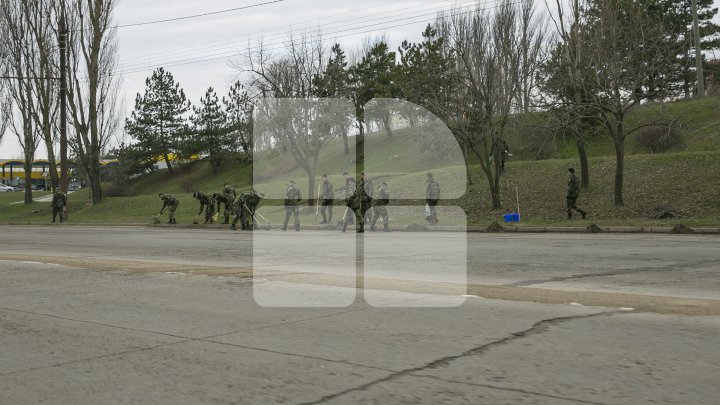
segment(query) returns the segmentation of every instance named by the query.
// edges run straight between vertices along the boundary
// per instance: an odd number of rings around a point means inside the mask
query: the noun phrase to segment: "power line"
[[[336,36],[338,38],[353,36],[375,31],[400,27],[422,22],[432,22],[436,17],[439,10],[435,10],[431,13],[428,13],[401,18],[397,18],[389,21],[371,24],[367,24],[352,28],[346,28],[334,31],[311,35],[310,38],[344,33],[349,31],[351,32],[345,34]],[[155,66],[171,67],[199,63],[233,57],[241,55],[245,52],[260,47],[246,47],[239,50],[235,49],[208,55],[179,59],[161,64],[146,65],[138,66],[138,63],[126,65],[124,70],[115,73],[121,75],[135,73],[144,71]],[[476,7],[477,3],[472,1],[473,4],[457,8],[463,10],[468,10],[461,13],[455,13],[459,15],[468,14],[480,10],[488,10],[497,7],[497,0],[493,6],[482,8]],[[275,43],[265,44],[266,49],[270,50],[277,49],[285,43],[283,42],[273,42]],[[288,35],[288,33],[282,33],[272,37],[279,37]],[[393,24],[405,20],[413,20],[413,21],[397,24]],[[367,30],[362,30],[371,27],[377,27]],[[518,0],[515,4],[518,4],[522,0]]]
[[[246,6],[223,10],[192,15],[151,21],[136,23],[122,25],[118,25],[110,28],[123,28],[140,26],[170,22],[202,17],[211,15],[215,15],[225,13],[247,9],[253,8],[276,3],[284,2],[286,0],[274,0],[266,2],[254,4]]]
[[[149,57],[157,57],[161,55],[168,56],[182,54],[187,50],[199,48],[205,51],[215,48],[233,47],[237,44],[239,38],[210,41],[190,46],[181,47],[158,53],[126,59],[121,63],[122,67],[127,68],[131,66],[144,63],[144,60]],[[481,4],[476,0],[467,0],[459,2],[456,0],[442,0],[433,4],[411,7],[396,8],[391,10],[385,10],[379,13],[368,14],[361,16],[331,22],[320,26],[327,27],[331,27],[337,25],[347,26],[346,22],[361,20],[380,15],[386,15],[382,19],[386,19],[401,15],[424,11],[420,9],[429,6],[429,9],[437,10],[439,3],[451,3],[457,5],[470,3],[475,4]],[[271,39],[288,35],[286,30],[294,28],[290,25],[284,25],[262,30],[263,31],[248,33],[246,37],[242,41],[250,41],[262,37],[265,39]],[[326,19],[340,15],[351,13],[357,13],[379,7],[386,6],[388,3],[381,5],[352,10],[319,18],[318,20]],[[419,9],[410,13],[389,14],[396,11],[409,10],[407,9]],[[285,30],[285,32],[265,36],[269,32],[278,31]],[[403,0],[398,0],[389,4],[396,3]]]

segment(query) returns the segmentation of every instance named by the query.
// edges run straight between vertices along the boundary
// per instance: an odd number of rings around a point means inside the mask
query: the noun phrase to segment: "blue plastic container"
[[[513,214],[509,213],[507,213],[503,215],[504,221],[508,223],[513,221]]]
[[[518,213],[512,213],[511,215],[513,223],[514,222],[520,222],[520,214]]]

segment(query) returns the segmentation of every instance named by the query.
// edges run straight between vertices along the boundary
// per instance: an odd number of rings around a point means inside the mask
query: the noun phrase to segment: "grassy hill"
[[[707,99],[646,106],[634,112],[630,119],[635,123],[649,122],[659,115],[679,118],[684,124],[681,141],[665,154],[648,154],[639,147],[634,137],[627,140],[625,207],[613,207],[614,152],[607,137],[597,136],[589,141],[591,187],[581,193],[578,204],[591,213],[587,221],[575,220],[573,224],[599,223],[608,225],[631,224],[658,224],[719,225],[720,217],[720,98]],[[491,210],[486,180],[479,168],[471,163],[472,183],[461,197],[444,203],[463,207],[471,224],[485,224],[501,218],[503,213],[516,210],[516,188],[524,224],[565,224],[564,198],[567,180],[567,167],[578,165],[574,143],[569,139],[558,138],[551,160],[529,160],[519,152],[508,162],[502,185],[503,210]],[[128,197],[109,197],[100,204],[92,205],[85,189],[69,195],[70,221],[80,223],[149,223],[162,205],[156,194],[161,191],[175,194],[182,201],[177,213],[180,223],[190,224],[199,205],[191,196],[193,191],[219,191],[227,181],[241,191],[249,190],[252,183],[252,167],[229,161],[219,172],[213,172],[206,162],[200,161],[179,168],[173,177],[164,170],[142,176],[123,186]],[[423,188],[425,171],[432,169],[446,191],[463,166],[438,168],[430,157],[418,152],[418,143],[411,130],[396,131],[391,142],[385,133],[370,134],[367,139],[377,145],[372,173],[375,179],[387,181],[392,195],[410,193]],[[305,174],[288,156],[268,155],[260,158],[259,190],[278,195],[289,178],[302,179]],[[23,198],[19,192],[0,196],[0,223],[47,223],[52,211],[48,202],[37,202],[28,206],[16,203]],[[355,138],[351,138],[350,155],[343,154],[342,142],[336,139],[324,149],[318,162],[318,175],[328,173],[337,190],[344,182],[341,176],[343,171],[355,172]],[[422,223],[422,200],[406,201],[412,208],[395,209],[395,223]],[[281,222],[281,201],[265,201],[262,212],[274,223]],[[527,150],[520,130],[507,137],[512,151]],[[682,218],[663,220],[649,218],[659,207],[681,214]],[[314,209],[307,209],[303,221],[315,224]],[[341,217],[344,207],[340,201],[334,217]],[[306,197],[308,187],[304,184],[301,190]],[[531,128],[516,124],[516,128]],[[454,221],[446,216],[446,223]],[[515,117],[520,123],[524,117]]]

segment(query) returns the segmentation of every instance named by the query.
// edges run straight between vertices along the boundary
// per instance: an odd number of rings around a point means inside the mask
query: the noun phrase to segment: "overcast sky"
[[[365,38],[386,35],[393,50],[405,39],[418,42],[426,25],[433,20],[438,11],[456,6],[469,11],[478,0],[210,0],[118,0],[114,20],[118,26],[119,74],[122,80],[120,97],[125,116],[133,110],[135,94],[144,92],[146,78],[158,67],[164,67],[173,74],[193,104],[198,104],[208,87],[212,86],[220,97],[225,94],[236,73],[230,62],[241,62],[249,47],[255,46],[261,35],[270,47],[279,51],[290,32],[317,31],[318,27],[326,40],[341,43],[348,56],[358,51]],[[0,158],[14,158],[22,156],[16,136],[8,131],[0,147]],[[144,25],[123,26],[208,13],[216,13],[210,15]],[[499,0],[479,0],[484,8],[493,8]],[[536,0],[538,12],[545,13],[545,0]],[[47,157],[42,145],[37,154],[37,158]],[[242,7],[246,9],[220,13],[215,12]]]
[[[198,104],[208,87],[213,86],[220,97],[225,94],[236,73],[230,62],[241,62],[249,46],[255,46],[261,35],[270,47],[279,49],[290,32],[315,31],[320,28],[325,39],[341,43],[349,56],[361,47],[364,38],[387,34],[392,49],[396,49],[402,40],[418,41],[424,28],[438,10],[447,9],[456,4],[469,10],[476,0],[239,0],[219,0],[209,1],[187,0],[119,0],[115,12],[114,21],[118,25],[119,71],[122,79],[121,98],[126,115],[133,109],[135,94],[144,92],[146,78],[158,67],[164,67],[171,72],[193,104]],[[8,131],[0,147],[0,158],[14,158],[22,156],[16,136]],[[121,27],[127,25],[208,13],[249,6],[245,9],[174,21],[145,25]],[[36,158],[47,157],[42,145]],[[486,4],[493,6],[496,0],[480,0]]]

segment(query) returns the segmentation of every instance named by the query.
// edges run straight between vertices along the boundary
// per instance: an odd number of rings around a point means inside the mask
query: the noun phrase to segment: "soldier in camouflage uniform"
[[[376,223],[381,216],[383,220],[384,231],[387,232],[389,231],[389,219],[387,210],[387,206],[389,203],[389,193],[387,189],[387,184],[384,182],[382,182],[380,187],[378,188],[372,203],[372,206],[374,211],[370,229],[372,231],[376,231],[375,227]]]
[[[300,190],[297,187],[294,180],[290,180],[286,191],[285,206],[285,215],[284,224],[281,229],[285,232],[291,215],[294,215],[294,227],[296,231],[300,231],[299,203],[302,199]]]
[[[223,201],[229,201],[225,202],[224,219],[223,224],[229,224],[229,217],[232,212],[232,206],[237,197],[236,191],[229,183],[225,183],[223,188],[222,195],[224,195]],[[218,206],[218,213],[219,211],[219,204]]]
[[[575,210],[581,214],[582,219],[586,219],[587,212],[577,207],[576,203],[580,193],[580,185],[579,181],[576,176],[574,168],[569,168],[568,171],[570,174],[570,178],[568,182],[567,199],[567,211],[568,219],[572,219],[572,211]]]
[[[67,199],[65,194],[60,191],[54,193],[51,204],[52,210],[52,223],[56,223],[56,218],[59,214],[59,220],[61,224],[63,221],[64,209],[67,204]]]
[[[429,224],[434,225],[438,223],[437,215],[436,210],[436,206],[440,198],[440,187],[438,182],[434,180],[432,173],[427,173],[426,180],[427,184],[426,193],[426,203],[428,210],[426,218]]]
[[[161,216],[167,206],[169,213],[169,219],[168,224],[177,224],[175,214],[176,209],[179,205],[179,200],[175,196],[168,194],[162,193],[157,194],[163,201],[163,205],[159,213]]]
[[[360,194],[360,209],[362,212],[364,220],[369,223],[372,220],[373,216],[372,199],[374,191],[373,186],[373,182],[365,172],[362,172],[360,181],[358,185],[357,189]]]
[[[321,203],[321,207],[320,212],[323,219],[321,224],[326,224],[332,221],[333,211],[333,205],[334,193],[332,184],[328,180],[327,174],[323,174],[322,177],[323,182],[322,184]],[[326,210],[329,213],[326,217]]]
[[[252,230],[255,222],[254,219],[255,212],[260,201],[263,197],[263,194],[258,193],[254,190],[243,193],[236,199],[233,205],[235,212],[235,217],[230,228],[236,231],[237,227],[236,225],[239,220],[240,221],[242,230]]]
[[[197,199],[200,203],[200,207],[197,214],[200,215],[205,208],[205,224],[213,222],[213,216],[215,212],[215,202],[213,197],[203,192],[197,192],[193,193],[193,197]]]
[[[345,195],[345,199],[346,199],[355,192],[356,186],[355,179],[351,177],[347,171],[342,174],[345,179],[345,190],[344,188]],[[353,215],[348,216],[346,215],[343,219],[343,221],[349,221],[348,224],[354,224]],[[352,190],[349,189],[352,187]]]
[[[224,193],[213,193],[212,197],[217,203],[217,212],[220,212],[221,206],[223,203],[225,207],[223,213],[223,220],[222,224],[229,224],[229,219],[232,212],[232,208],[235,198],[233,198],[231,194],[229,194],[222,192]]]
[[[352,214],[346,213],[343,219],[342,232],[346,232],[347,225],[352,223],[353,213],[357,222],[357,232],[360,233],[364,232],[364,221],[362,207],[362,193],[359,186],[357,188],[354,179],[350,178],[348,182],[347,182],[345,202],[348,209],[352,211]]]

